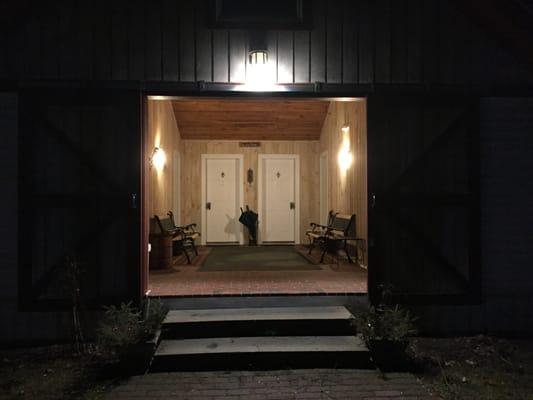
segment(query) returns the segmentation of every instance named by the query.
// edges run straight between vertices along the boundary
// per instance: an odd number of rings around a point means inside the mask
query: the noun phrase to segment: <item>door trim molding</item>
[[[300,244],[300,164],[300,156],[297,154],[258,154],[258,161],[257,186],[258,213],[259,215],[258,244],[262,244],[262,238],[264,226],[261,222],[263,211],[263,162],[267,159],[290,159],[295,161],[295,201],[294,244]]]
[[[181,226],[181,156],[178,151],[174,151],[173,156],[173,187],[172,200],[173,210],[175,222],[178,226]]]
[[[328,150],[324,150],[320,155],[319,160],[319,209],[320,217],[319,219],[321,224],[327,225],[327,214],[330,208],[329,191],[329,159]],[[322,168],[325,168],[325,182],[323,182],[322,175]],[[323,207],[322,200],[323,195],[325,197],[326,201],[325,207]],[[323,214],[324,209],[327,213]]]
[[[208,159],[233,159],[237,161],[237,185],[238,183],[237,196],[239,206],[242,206],[244,201],[243,176],[244,154],[209,154],[203,153],[201,156],[201,202],[200,206],[201,210],[201,245],[207,245],[207,236],[206,221],[207,223],[205,204],[207,200],[206,197],[206,164]],[[242,226],[239,224],[239,244],[244,245],[244,238]]]

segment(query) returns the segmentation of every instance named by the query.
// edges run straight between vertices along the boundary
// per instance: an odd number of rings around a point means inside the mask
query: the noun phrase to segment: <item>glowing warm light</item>
[[[344,174],[347,171],[353,162],[353,155],[350,150],[349,126],[344,126],[342,129],[343,134],[342,143],[339,150],[338,155],[338,163],[339,167]]]
[[[240,90],[249,91],[262,91],[267,92],[284,90],[276,84],[274,66],[268,62],[268,53],[265,51],[255,51],[250,53],[249,60],[246,71],[246,84],[239,87]]]
[[[156,147],[155,146],[150,162],[151,160],[151,165],[157,169],[159,171],[163,169],[166,164],[166,155],[162,148]]]

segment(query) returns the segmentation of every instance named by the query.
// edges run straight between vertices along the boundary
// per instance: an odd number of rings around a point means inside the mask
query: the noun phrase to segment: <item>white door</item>
[[[295,242],[296,190],[296,158],[263,158],[263,175],[262,214],[260,222],[263,225],[261,242]]]
[[[221,159],[216,158],[212,159],[206,159],[205,171],[206,175],[205,179],[206,187],[205,205],[206,211],[205,226],[206,230],[205,234],[207,243],[238,243],[240,240],[240,229],[238,220],[239,216],[239,187],[238,170],[239,172],[238,160],[233,158]]]

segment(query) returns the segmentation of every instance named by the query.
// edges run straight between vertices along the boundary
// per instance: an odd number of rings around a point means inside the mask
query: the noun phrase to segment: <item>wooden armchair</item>
[[[342,246],[350,263],[353,263],[348,250],[348,241],[361,241],[364,239],[356,237],[356,214],[349,215],[347,214],[335,214],[331,223],[326,229],[324,233],[316,238],[313,243],[317,243],[323,246],[323,250],[320,261],[322,264],[325,254],[328,249],[333,249],[337,250],[340,244]],[[311,247],[309,253],[311,253],[313,247]],[[356,252],[358,248],[356,244]]]
[[[337,213],[332,210],[331,209],[328,213],[327,225],[322,225],[317,223],[311,222],[311,229],[306,231],[306,235],[310,241],[309,250],[310,255],[315,245],[320,243],[324,241],[324,236],[327,230],[331,225]]]
[[[169,217],[165,218],[159,218],[159,216],[155,215],[154,218],[162,234],[163,233],[172,236],[172,251],[173,255],[180,254],[178,253],[183,252],[186,257],[188,264],[192,263],[191,262],[190,257],[188,253],[186,248],[188,241],[182,229],[175,226],[173,222]]]
[[[197,224],[193,223],[182,226],[176,226],[172,210],[167,212],[167,214],[174,228],[181,231],[181,233],[185,236],[184,240],[191,246],[196,256],[199,255],[195,244],[195,240],[200,237],[200,233],[195,229]]]

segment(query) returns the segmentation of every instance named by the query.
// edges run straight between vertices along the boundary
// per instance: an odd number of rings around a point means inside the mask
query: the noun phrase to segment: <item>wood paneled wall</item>
[[[175,194],[173,182],[174,179],[173,174],[174,152],[179,152],[181,140],[179,130],[177,125],[172,107],[171,101],[167,100],[149,100],[147,110],[147,149],[146,160],[148,161],[155,146],[161,148],[165,151],[167,160],[166,165],[163,169],[159,171],[154,167],[149,168],[148,181],[148,205],[149,217],[155,214],[165,216],[168,211],[173,209],[173,202]]]
[[[57,1],[49,3],[22,1],[26,6],[2,8],[0,30],[0,80],[100,81],[193,82],[244,82],[246,75],[246,58],[249,36],[246,30],[208,29],[206,25],[206,1],[132,0]],[[494,11],[495,20],[482,29],[478,26],[484,12],[475,10],[472,17],[465,16],[461,2],[440,0],[423,1],[419,0],[313,0],[313,29],[309,31],[266,31],[265,39],[277,81],[281,83],[309,83],[320,82],[350,84],[483,84],[487,86],[532,82],[531,64],[527,65],[527,51],[513,51],[512,37],[499,30],[498,18],[514,20]],[[526,36],[521,42],[529,42]]]
[[[350,214],[355,213],[357,217],[357,235],[366,241],[368,237],[368,229],[367,220],[368,216],[367,201],[367,137],[366,114],[366,100],[351,102],[331,102],[322,130],[320,145],[320,152],[328,151],[328,166],[329,208],[336,212]],[[344,174],[341,170],[338,163],[338,154],[343,142],[343,134],[342,129],[345,125],[349,127],[350,150],[353,156],[353,163]],[[364,261],[367,265],[367,255],[365,250]]]
[[[200,228],[201,216],[201,154],[244,154],[244,161],[242,183],[244,187],[244,202],[252,209],[257,211],[257,186],[258,154],[298,154],[300,158],[300,231],[301,242],[305,241],[305,232],[309,226],[310,222],[317,222],[319,213],[319,141],[261,141],[261,147],[253,148],[239,148],[239,142],[233,141],[182,140],[181,189],[181,219],[183,223],[189,223],[196,222]],[[250,187],[246,182],[246,172],[250,167],[254,172],[254,182]]]

